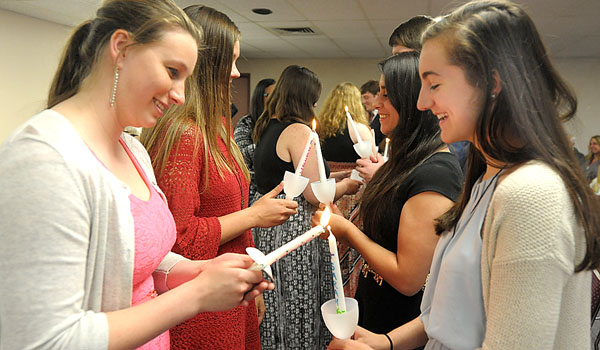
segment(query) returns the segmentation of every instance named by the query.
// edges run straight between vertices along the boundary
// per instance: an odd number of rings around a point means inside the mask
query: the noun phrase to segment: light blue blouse
[[[485,316],[482,293],[481,270],[481,229],[497,180],[497,175],[482,182],[480,178],[473,187],[470,199],[457,224],[455,230],[443,232],[435,249],[429,278],[423,297],[421,307],[421,319],[429,338],[425,350],[472,350],[480,347],[483,341],[485,330]]]

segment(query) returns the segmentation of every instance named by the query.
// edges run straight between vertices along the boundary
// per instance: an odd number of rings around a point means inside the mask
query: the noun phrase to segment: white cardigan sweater
[[[585,255],[585,239],[583,231],[574,214],[574,210],[565,185],[559,175],[546,165],[539,162],[529,162],[504,178],[498,185],[491,201],[483,228],[482,269],[482,280],[484,304],[487,319],[485,340],[481,349],[487,350],[550,349],[561,350],[590,349],[590,323],[591,271],[574,273],[575,268]]]
[[[55,111],[46,110],[34,117],[9,136],[0,150],[0,349],[106,349],[108,345],[108,324],[104,313],[129,307],[131,302],[134,255],[134,226],[129,204],[130,190],[99,162],[67,120]],[[141,143],[124,133],[123,138],[158,191],[148,155]],[[170,252],[154,274],[158,289],[165,290],[166,272],[183,257]]]

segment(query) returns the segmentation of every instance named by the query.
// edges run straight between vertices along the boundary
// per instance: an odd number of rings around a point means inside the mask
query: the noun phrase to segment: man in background
[[[376,96],[379,94],[379,83],[374,80],[369,80],[363,84],[360,88],[361,97],[361,101],[365,109],[369,115],[368,116],[371,130],[372,128],[375,132],[375,141],[376,145],[380,145],[386,136],[382,134],[380,128],[380,124],[379,117],[377,109],[375,109],[374,104]]]

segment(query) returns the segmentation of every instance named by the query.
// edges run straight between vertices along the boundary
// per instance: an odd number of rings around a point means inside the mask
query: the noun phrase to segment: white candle
[[[343,288],[343,284],[340,265],[336,239],[331,231],[330,226],[326,226],[329,232],[328,240],[331,259],[332,268],[333,276],[334,292],[336,303],[337,313],[340,314],[346,312],[346,308],[345,299]]]
[[[266,255],[265,259],[261,264],[265,266],[268,266],[302,245],[307,243],[324,232],[323,226],[319,225],[312,228],[308,231],[292,240],[268,254]]]
[[[327,179],[325,168],[320,145],[319,138],[319,137],[316,131],[316,122],[317,121],[313,120],[313,136],[315,144],[315,149],[317,157],[318,164],[318,168],[319,176],[321,183],[325,183]]]
[[[311,132],[308,138],[304,149],[295,171],[295,175],[297,176],[301,175],[307,159],[308,157],[309,152],[311,148],[311,144],[313,140],[313,136]]]
[[[268,254],[265,257],[263,261],[259,263],[261,269],[272,264],[290,252],[307,243],[324,232],[325,232],[324,227],[329,222],[330,212],[328,206],[324,211],[321,217],[320,222],[321,224],[312,228],[308,231],[292,240]]]
[[[350,114],[347,106],[345,106],[345,110],[348,121],[348,123],[350,126],[353,132],[356,136],[357,140],[357,142],[361,142],[363,141],[359,133],[356,125],[351,115]]]
[[[389,146],[390,139],[388,138],[386,138],[385,149],[384,148],[384,153],[383,157],[386,159],[388,158],[388,154]]]

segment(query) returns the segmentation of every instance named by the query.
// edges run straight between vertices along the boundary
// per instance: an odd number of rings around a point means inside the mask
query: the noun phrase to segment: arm
[[[358,250],[371,267],[377,271],[387,282],[404,295],[414,295],[423,287],[431,264],[433,253],[439,237],[435,234],[434,219],[440,216],[452,205],[452,201],[437,192],[422,192],[410,198],[403,206],[399,221],[397,252],[393,253],[372,240],[349,221],[338,215],[332,215],[330,222],[333,233],[341,239],[347,240],[354,248]]]
[[[174,146],[173,150],[159,183],[165,193],[176,223],[178,232],[176,246],[185,256],[187,247],[192,243],[196,247],[204,247],[203,258],[211,258],[216,256],[219,246],[235,238],[252,227],[261,226],[267,227],[282,223],[291,215],[295,214],[297,205],[294,201],[272,198],[282,190],[279,186],[262,200],[258,201],[251,207],[219,217],[204,217],[196,215],[201,209],[200,192],[204,185],[204,162],[202,151],[198,151],[198,156],[193,160],[193,134],[188,132],[183,134],[178,145]]]
[[[223,311],[231,309],[239,305],[247,306],[255,297],[267,289],[273,289],[273,285],[263,280],[260,272],[250,271],[246,269],[254,263],[248,256],[233,254],[224,254],[206,263],[198,276],[176,288],[149,301],[134,307],[112,312],[106,314],[110,331],[109,336],[109,350],[118,349],[131,349],[141,345],[168,329],[201,312]]]
[[[390,349],[390,344],[388,339],[382,334],[376,334],[358,326],[353,336],[353,340],[344,340],[334,339],[328,347],[328,350],[348,350],[352,349],[357,350],[386,350]],[[393,343],[393,349],[398,350],[410,350],[425,345],[428,339],[420,318],[416,319],[397,328],[388,333],[388,335]]]
[[[567,327],[564,316],[565,298],[573,297],[574,290],[569,291],[567,282],[573,278],[574,264],[581,258],[576,256],[575,249],[579,228],[572,215],[572,209],[567,192],[561,180],[547,181],[542,170],[535,169],[521,178],[530,178],[526,183],[518,183],[509,176],[499,184],[490,205],[483,232],[482,279],[487,321],[483,349],[533,348],[538,349],[553,349],[559,332]],[[582,327],[589,326],[589,316]],[[589,299],[589,284],[585,292]],[[575,318],[568,322],[579,322]],[[505,338],[506,333],[513,335]]]

